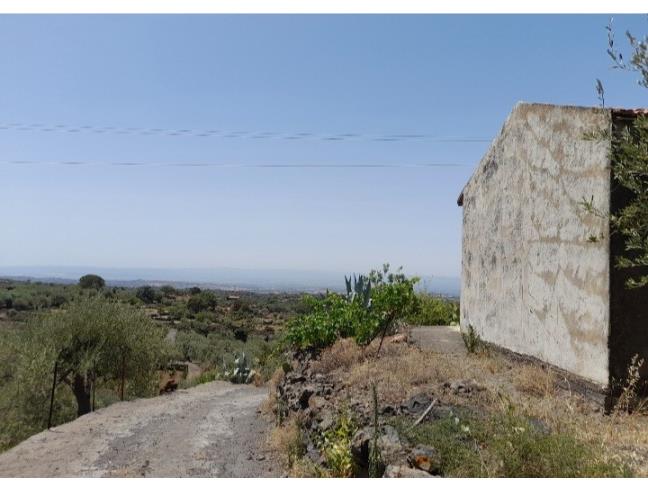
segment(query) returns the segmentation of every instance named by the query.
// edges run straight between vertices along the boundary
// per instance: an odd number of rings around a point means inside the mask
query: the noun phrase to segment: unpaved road
[[[234,385],[217,381],[158,397],[114,404],[71,422],[33,436],[0,456],[0,477],[128,477],[139,476],[162,477],[268,477],[281,475],[281,469],[264,448],[264,434],[268,424],[256,410],[267,395],[266,389],[247,385]]]

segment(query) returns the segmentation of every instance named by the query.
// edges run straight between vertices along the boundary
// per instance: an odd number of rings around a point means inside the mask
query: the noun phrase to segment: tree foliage
[[[615,183],[621,186],[630,193],[631,198],[629,203],[611,216],[611,224],[614,231],[623,235],[624,239],[624,254],[616,257],[616,266],[636,273],[629,278],[627,284],[631,289],[648,285],[648,274],[646,270],[648,266],[648,118],[644,116],[638,116],[633,123],[615,134],[612,147],[613,175]]]
[[[151,304],[157,302],[161,299],[161,293],[158,293],[154,287],[148,285],[138,287],[135,294],[138,299],[147,304]]]
[[[624,254],[615,259],[617,268],[632,269],[626,285],[631,288],[642,287],[648,285],[648,274],[645,270],[648,266],[648,117],[641,115],[613,134],[612,143],[613,178],[616,185],[623,187],[631,195],[628,203],[610,217],[613,232],[622,234],[624,238]],[[614,68],[639,74],[638,84],[648,89],[648,34],[640,40],[629,32],[625,32],[631,51],[630,57],[625,57],[615,44],[614,32],[611,21],[607,28],[608,34],[608,54],[613,62]]]
[[[292,320],[286,335],[287,340],[292,346],[303,349],[322,348],[331,345],[339,338],[353,337],[361,345],[367,345],[378,336],[388,334],[398,321],[404,318],[416,303],[414,288],[417,278],[407,278],[401,271],[391,272],[389,265],[385,264],[381,270],[373,270],[368,277],[371,284],[370,303],[361,295],[342,296],[336,293],[328,293],[322,298],[308,296],[305,301],[310,308],[307,313]]]
[[[53,367],[57,366],[57,382],[69,387],[76,400],[78,416],[90,411],[91,385],[99,382],[116,381],[124,377],[128,382],[127,392],[131,395],[146,396],[154,394],[157,387],[157,370],[165,361],[167,350],[163,332],[142,311],[122,303],[117,303],[95,296],[69,304],[64,311],[50,312],[38,315],[31,320],[18,340],[15,390],[19,393],[22,411],[36,411],[41,419],[46,415],[47,405],[43,398],[48,392],[42,389],[51,386]]]
[[[82,276],[79,280],[79,287],[86,289],[98,289],[96,290],[102,289],[105,285],[105,280],[101,277],[97,275],[93,274],[89,274]]]
[[[215,308],[217,304],[217,299],[216,295],[212,292],[208,291],[202,291],[198,293],[191,296],[187,302],[187,307],[191,312],[196,313],[201,311]]]

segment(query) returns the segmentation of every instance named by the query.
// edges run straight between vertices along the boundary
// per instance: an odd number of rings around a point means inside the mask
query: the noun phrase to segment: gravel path
[[[223,382],[212,382],[158,397],[114,404],[71,422],[33,436],[0,456],[0,476],[5,477],[261,477],[281,476],[282,471],[270,454],[264,450],[264,437],[268,424],[256,410],[267,394],[267,390],[247,385],[233,385]]]

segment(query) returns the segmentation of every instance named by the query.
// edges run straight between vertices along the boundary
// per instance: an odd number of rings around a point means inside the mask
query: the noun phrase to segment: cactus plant
[[[231,371],[226,371],[225,375],[232,383],[239,384],[247,384],[252,380],[256,372],[249,367],[246,354],[243,352],[235,358],[234,365],[234,369]]]
[[[355,274],[353,276],[353,285],[351,282],[351,276],[347,277],[345,275],[345,279],[347,294],[347,301],[352,302],[356,299],[360,300],[362,306],[367,310],[371,304],[371,280],[367,277],[363,275],[359,275],[357,278]]]

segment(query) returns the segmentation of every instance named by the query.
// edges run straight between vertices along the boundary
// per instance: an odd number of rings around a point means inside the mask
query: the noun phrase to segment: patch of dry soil
[[[268,424],[256,410],[267,395],[266,389],[247,385],[237,385],[216,381],[158,397],[114,404],[71,422],[33,436],[15,447],[0,455],[0,476],[5,477],[261,477],[281,476],[282,470],[265,447],[263,440]]]

